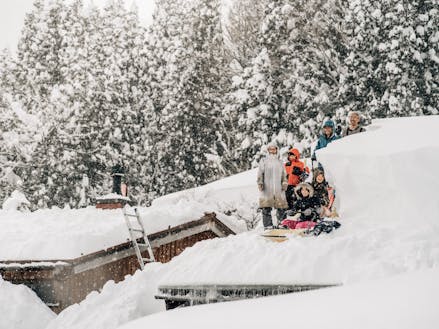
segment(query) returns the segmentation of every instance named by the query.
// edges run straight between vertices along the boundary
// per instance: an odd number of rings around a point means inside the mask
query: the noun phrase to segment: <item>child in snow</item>
[[[334,197],[333,188],[329,186],[325,178],[323,170],[317,167],[313,172],[313,178],[312,185],[314,189],[314,194],[317,199],[318,197],[321,207],[320,217],[330,217],[332,213],[331,210],[334,201]]]
[[[291,229],[306,228],[310,229],[314,227],[316,223],[320,218],[319,214],[320,212],[320,203],[318,199],[314,195],[314,190],[312,186],[308,183],[301,183],[296,186],[295,191],[296,200],[293,206],[292,213],[295,214],[292,219],[286,219],[281,222],[282,226],[287,227]]]
[[[288,181],[288,186],[286,192],[286,197],[289,209],[292,209],[293,205],[294,193],[294,189],[297,185],[305,180],[308,176],[309,172],[309,168],[305,166],[305,165],[300,159],[300,154],[299,149],[293,148],[288,151],[288,161],[285,165],[286,172]]]

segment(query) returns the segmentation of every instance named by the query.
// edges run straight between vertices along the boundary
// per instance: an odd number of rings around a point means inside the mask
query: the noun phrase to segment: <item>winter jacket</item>
[[[350,129],[350,127],[349,126],[345,128],[342,134],[343,137],[345,137],[349,135],[351,135],[362,132],[366,131],[365,128],[364,128],[359,125],[358,125],[356,129]]]
[[[319,138],[315,149],[312,158],[312,160],[316,160],[315,150],[316,151],[323,148],[324,148],[330,143],[335,140],[339,139],[341,137],[334,133],[328,138],[326,135],[322,134]]]
[[[321,183],[317,183],[314,179],[312,185],[314,189],[314,193],[315,197],[319,200],[320,204],[321,205],[326,207],[328,206],[330,201],[329,199],[328,188],[329,190],[329,185],[326,181],[326,180]]]
[[[304,173],[309,174],[309,168],[304,166],[306,165],[301,161],[300,160],[300,153],[297,149],[293,149],[289,151],[292,153],[296,156],[296,160],[290,161],[285,164],[285,168],[287,176],[289,186],[295,186],[301,182]]]
[[[333,188],[329,186],[329,185],[325,178],[322,183],[318,183],[316,179],[318,175],[323,174],[325,173],[320,169],[315,169],[313,173],[313,178],[312,185],[314,189],[314,196],[318,198],[320,202],[321,206],[328,207],[332,206],[333,200],[334,202],[334,197]]]
[[[314,196],[314,189],[310,184],[306,183],[300,183],[295,189],[296,200],[293,206],[293,213],[301,213],[299,220],[302,221],[316,221],[319,219],[320,205],[319,199]],[[302,187],[308,188],[309,193],[309,197],[303,197],[301,191]]]
[[[258,186],[262,186],[262,190],[260,193],[259,208],[271,207],[285,209],[288,207],[285,194],[288,184],[284,167],[280,159],[275,155],[269,154],[259,162],[257,181]]]

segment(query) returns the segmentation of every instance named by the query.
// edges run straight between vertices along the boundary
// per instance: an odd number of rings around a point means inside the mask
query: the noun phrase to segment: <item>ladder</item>
[[[141,221],[139,211],[135,206],[134,210],[134,214],[127,211],[128,207],[123,207],[123,213],[124,217],[130,236],[140,267],[143,270],[146,263],[155,262],[155,260],[151,245],[148,238],[144,227]],[[149,258],[142,257],[140,247],[146,247],[148,252]],[[140,243],[136,240],[141,237],[143,239],[143,243]],[[135,218],[136,222],[132,222],[131,218]],[[138,233],[142,234],[140,237]]]

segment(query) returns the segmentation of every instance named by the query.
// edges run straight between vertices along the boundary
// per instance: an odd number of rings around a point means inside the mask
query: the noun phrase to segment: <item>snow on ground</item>
[[[415,328],[430,329],[436,328],[439,321],[439,314],[437,308],[439,304],[439,285],[437,281],[439,274],[439,269],[431,269],[370,282],[345,286],[272,297],[225,303],[196,306],[159,313],[133,321],[118,329],[153,328],[188,328],[192,329],[203,328],[217,329],[267,328],[288,329],[292,328],[309,329],[323,328],[328,329],[374,329],[378,328],[395,329],[411,329]]]
[[[55,314],[42,302],[32,290],[23,285],[15,285],[3,280],[0,275],[0,329],[44,329],[50,321],[55,318]]]
[[[89,207],[82,209],[61,209],[57,208],[40,210],[33,212],[22,212],[4,209],[0,211],[0,260],[60,260],[71,259],[123,243],[128,240],[129,236],[121,210],[104,210]],[[239,207],[248,206],[251,202],[255,205],[255,195],[250,199],[250,184],[255,185],[255,173],[250,172],[227,178],[223,187],[221,183],[213,183],[199,188],[176,193],[156,200],[150,208],[140,207],[139,211],[146,230],[150,233],[156,232],[194,220],[199,219],[206,212],[216,211],[218,218],[236,232],[241,232],[246,229],[244,221],[240,221],[234,216],[226,216],[222,212]]]
[[[274,243],[259,236],[260,231],[256,230],[225,238],[203,241],[188,249],[169,263],[148,265],[143,272],[137,272],[131,280],[104,287],[102,294],[93,294],[85,301],[64,311],[51,325],[49,329],[62,328],[86,328],[94,318],[94,328],[110,329],[122,324],[127,320],[126,313],[117,299],[128,300],[132,307],[129,318],[135,319],[164,309],[164,305],[151,302],[159,284],[242,283],[345,283],[348,296],[354,295],[355,288],[347,285],[357,284],[361,293],[365,293],[376,284],[372,281],[393,277],[365,299],[375,302],[381,299],[381,290],[392,281],[394,276],[417,270],[426,270],[439,267],[439,224],[437,220],[439,212],[434,181],[438,179],[436,169],[439,163],[439,116],[430,116],[422,118],[377,120],[367,132],[331,143],[329,147],[316,153],[334,182],[341,207],[340,211],[342,227],[332,234],[315,237],[294,237],[283,243]],[[201,203],[220,202],[224,198],[233,197],[229,202],[239,205],[236,196],[221,188],[223,180],[197,190],[180,192],[157,200],[152,206],[166,208],[174,203],[196,201]],[[253,172],[241,174],[237,188],[246,192],[239,195],[257,198]],[[338,309],[324,315],[337,314],[342,322],[348,302],[343,302]],[[268,303],[264,314],[279,315],[277,303]],[[401,293],[407,289],[405,281],[401,278],[389,292],[400,289]],[[333,303],[329,296],[321,307],[311,307],[317,314]],[[419,295],[412,295],[423,300],[430,298],[424,287],[419,287]],[[315,296],[330,294],[329,289],[308,293]],[[408,316],[413,321],[410,313],[397,308],[397,313],[402,317]],[[417,134],[416,141],[406,142],[406,134]],[[364,316],[360,307],[356,310],[362,324]],[[230,308],[252,302],[230,304]],[[434,280],[432,289],[438,289],[438,283]],[[144,286],[139,287],[133,282],[144,282]],[[106,318],[98,316],[104,309]],[[290,315],[294,307],[284,312]],[[422,311],[422,307],[415,306],[417,311]],[[231,188],[235,182],[227,181]],[[378,309],[370,305],[371,312]],[[409,283],[416,286],[417,280]],[[264,313],[256,310],[252,314]],[[345,290],[339,290],[342,297]],[[247,200],[248,205],[255,201]]]

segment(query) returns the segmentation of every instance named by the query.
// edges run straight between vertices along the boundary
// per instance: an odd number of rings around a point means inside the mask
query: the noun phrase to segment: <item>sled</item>
[[[298,236],[305,236],[306,234],[307,229],[293,229],[295,230],[289,229],[271,229],[273,230],[268,230],[263,232],[262,237],[274,242],[283,242],[287,240],[288,240],[291,235]]]

